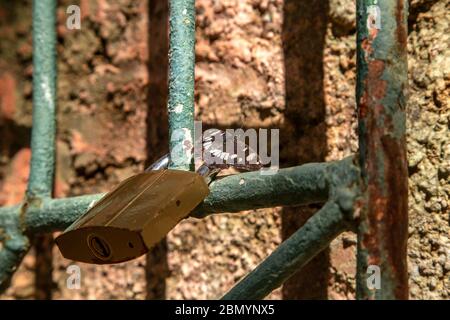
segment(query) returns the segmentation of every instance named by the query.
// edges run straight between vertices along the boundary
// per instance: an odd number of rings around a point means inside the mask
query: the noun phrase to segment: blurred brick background
[[[230,128],[280,128],[281,165],[285,167],[313,161],[325,161],[339,159],[357,151],[354,91],[355,79],[355,3],[351,0],[197,0],[196,93],[196,116],[203,121],[204,127]],[[58,8],[58,128],[55,197],[61,197],[106,191],[123,179],[142,170],[147,164],[167,151],[167,116],[165,111],[167,91],[167,3],[163,1],[60,0]],[[63,259],[49,237],[37,237],[33,248],[14,277],[12,287],[0,298],[107,299],[144,299],[217,298],[254,267],[318,208],[313,206],[304,208],[278,208],[219,215],[202,220],[189,219],[183,222],[147,256],[127,263],[110,266],[79,265],[82,270],[81,290],[66,289],[66,267],[74,262]],[[408,107],[408,150],[410,177],[410,227],[409,256],[411,299],[450,299],[450,239],[449,195],[450,191],[449,92],[450,71],[448,4],[446,0],[411,0],[410,5],[409,28],[410,99]],[[0,206],[20,203],[26,186],[30,153],[32,75],[31,18],[31,1],[20,0],[12,1],[0,0]],[[273,292],[270,298],[279,299],[313,298],[353,299],[355,290],[355,236],[344,234],[280,289]],[[80,4],[82,16],[81,30],[66,30],[66,8],[71,4]]]

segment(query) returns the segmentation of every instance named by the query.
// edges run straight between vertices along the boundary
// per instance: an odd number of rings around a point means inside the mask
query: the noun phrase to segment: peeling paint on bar
[[[33,104],[31,150],[32,150],[30,174],[27,195],[30,198],[43,197],[50,197],[52,192],[54,175],[55,153],[56,113],[56,79],[57,75],[56,56],[56,0],[35,0],[33,3]]]
[[[405,139],[405,115],[407,80],[407,53],[406,48],[408,4],[406,0],[389,0],[376,2],[381,16],[373,15],[373,0],[357,0],[358,21],[357,52],[358,67],[357,94],[359,121],[360,165],[362,173],[364,199],[360,204],[360,225],[358,231],[358,254],[357,295],[359,299],[408,299],[408,280],[406,258],[406,253],[408,222],[407,197],[408,190]],[[371,265],[379,266],[381,273],[381,290],[370,290],[367,285],[367,268]]]
[[[195,0],[172,0],[169,2],[170,18],[170,38],[169,61],[169,96],[168,100],[169,128],[171,160],[169,167],[173,169],[184,170],[194,170],[194,164],[192,152],[194,130],[194,78],[195,56]]]

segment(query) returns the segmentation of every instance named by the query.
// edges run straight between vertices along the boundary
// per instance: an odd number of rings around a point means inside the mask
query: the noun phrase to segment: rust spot
[[[376,38],[378,34],[378,29],[374,28],[371,28],[369,31],[370,38],[372,39],[372,40]]]
[[[365,92],[360,99],[359,104],[359,109],[358,107],[359,114],[359,118],[362,119],[366,117],[368,110],[368,97],[367,92]]]
[[[396,299],[408,299],[406,252],[408,218],[407,201],[407,170],[405,141],[404,137],[397,139],[390,134],[393,129],[392,118],[381,103],[376,105],[372,103],[371,108],[376,112],[370,112],[366,120],[367,132],[367,143],[366,158],[368,183],[367,187],[366,230],[361,243],[368,253],[368,264],[375,264],[381,267],[384,271],[394,282]],[[381,115],[385,120],[382,126],[376,121]]]
[[[380,80],[379,80],[375,82],[371,88],[371,93],[373,98],[378,100],[382,99],[385,95],[386,93],[387,85],[386,81]]]
[[[368,65],[369,75],[369,79],[375,79],[381,77],[383,73],[384,69],[384,65],[385,65],[384,61],[380,60],[371,60]]]
[[[364,38],[361,43],[361,46],[363,50],[367,52],[367,51],[371,49],[371,45],[369,40],[367,39],[369,38]]]
[[[392,115],[386,105],[383,105],[389,86],[388,81],[382,79],[386,66],[386,62],[379,59],[369,59],[373,49],[370,36],[368,40],[364,40],[362,47],[367,55],[366,57],[368,72],[364,84],[364,92],[360,99],[359,104],[360,121],[364,123],[366,129],[360,141],[366,141],[364,170],[367,178],[366,195],[366,206],[362,222],[364,223],[361,247],[369,254],[366,263],[378,265],[388,278],[392,279],[395,290],[395,297],[399,299],[408,299],[406,256],[407,228],[407,174],[405,141],[404,136],[397,138],[393,135],[395,124],[392,119]]]
[[[400,48],[406,48],[407,38],[407,25],[404,21],[404,11],[405,7],[404,0],[398,0],[397,2],[398,4],[396,8],[396,24],[397,22],[396,34],[398,42]]]
[[[368,74],[365,80],[365,90],[363,94],[360,99],[358,108],[359,112],[360,119],[368,118],[368,113],[372,113],[372,117],[379,116],[379,111],[377,111],[377,106],[379,106],[379,101],[385,96],[387,89],[387,82],[380,78],[383,74],[385,67],[385,62],[381,60],[371,60],[368,64]],[[382,105],[380,109],[384,109]]]
[[[368,65],[368,71],[369,69],[367,80],[368,81],[367,85],[368,93],[372,99],[381,100],[385,96],[387,88],[387,82],[381,79],[385,68],[385,63],[381,60],[371,60]]]
[[[378,80],[376,84],[371,88],[372,97],[378,100],[383,99],[386,94],[387,85],[386,81],[382,80]]]
[[[362,40],[361,44],[362,50],[363,50],[365,54],[364,57],[367,62],[370,56],[373,52],[372,43],[368,38],[366,38]]]
[[[408,299],[406,252],[408,218],[407,203],[407,176],[406,151],[404,137],[397,139],[389,135],[393,128],[391,117],[381,105],[375,106],[377,113],[371,113],[367,120],[367,134],[369,135],[366,154],[368,182],[367,188],[366,231],[363,237],[363,246],[368,252],[368,264],[378,264],[394,282],[396,299]],[[380,126],[376,120],[381,115],[385,118],[384,125]]]
[[[360,122],[366,128],[360,135],[360,141],[366,144],[362,149],[363,173],[367,185],[365,185],[365,208],[361,211],[362,235],[361,248],[367,253],[367,259],[366,264],[376,264],[382,269],[385,278],[390,280],[394,290],[392,294],[398,299],[408,299],[408,286],[406,256],[407,232],[408,228],[407,203],[407,173],[405,139],[404,134],[398,135],[396,128],[399,124],[394,122],[391,110],[387,103],[402,110],[398,102],[386,97],[388,91],[397,90],[396,80],[388,77],[383,79],[388,63],[389,56],[384,59],[374,59],[373,41],[378,35],[375,21],[369,20],[370,24],[368,37],[362,41],[361,46],[368,69],[364,82],[364,90],[358,102]],[[405,0],[399,0],[396,10],[397,27],[394,31],[398,45],[397,49],[401,52],[406,49],[407,33],[404,21]]]
[[[385,171],[384,176],[386,183],[388,197],[386,205],[386,219],[384,219],[383,245],[385,246],[392,271],[396,274],[395,278],[400,280],[397,284],[397,296],[407,299],[408,295],[407,284],[407,267],[406,260],[408,220],[408,205],[407,201],[408,187],[405,138],[397,139],[387,135],[382,137],[381,141],[385,156]]]

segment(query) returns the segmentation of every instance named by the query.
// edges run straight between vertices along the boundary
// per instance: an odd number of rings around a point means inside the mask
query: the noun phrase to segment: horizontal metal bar
[[[57,75],[56,58],[56,0],[35,0],[33,3],[33,97],[31,151],[32,149],[30,174],[27,192],[27,196],[31,198],[38,197],[50,197],[52,193],[54,175],[55,153],[56,113],[56,79]]]
[[[214,182],[210,187],[210,194],[198,208],[194,210],[192,216],[201,218],[213,213],[232,212],[261,208],[279,206],[291,206],[325,202],[328,198],[329,180],[335,175],[331,172],[337,167],[341,167],[344,172],[351,163],[351,158],[342,161],[326,163],[313,163],[279,170],[276,175],[262,175],[258,172],[251,172],[227,176]],[[61,199],[50,199],[45,201],[39,206],[31,206],[25,218],[26,229],[29,233],[54,231],[64,229],[80,216],[95,201],[101,198],[104,194],[98,194]]]
[[[90,206],[101,198],[105,194],[95,194],[93,195],[89,195],[60,199],[50,199],[42,203],[40,207],[32,206],[28,211],[25,218],[25,223],[27,232],[32,234],[35,233],[43,233],[63,230],[84,213]]]
[[[345,215],[337,203],[333,202],[327,202],[322,209],[314,215],[298,230],[290,237],[286,240],[267,258],[224,296],[222,299],[229,300],[245,299],[247,300],[262,299],[279,286],[321,251],[326,248],[331,241],[338,235],[349,228],[348,222]]]
[[[195,209],[192,215],[196,217],[203,217],[207,214],[225,212],[236,212],[253,209],[280,206],[280,205],[287,206],[300,205],[325,202],[328,198],[328,190],[329,184],[327,179],[330,166],[337,164],[335,163],[311,163],[291,168],[280,169],[277,174],[271,175],[262,175],[257,171],[228,176],[212,183],[210,187],[210,194],[199,207]]]
[[[313,163],[279,170],[276,175],[262,175],[258,172],[251,172],[224,177],[214,182],[210,187],[210,194],[194,212],[192,216],[200,218],[212,213],[229,212],[235,212],[251,209],[278,206],[291,206],[325,202],[330,197],[338,197],[345,200],[345,196],[336,191],[354,184],[360,173],[353,164],[353,156],[340,161],[325,163]],[[32,204],[27,204],[0,208],[0,248],[14,243],[15,250],[0,254],[0,266],[5,265],[13,266],[21,260],[11,259],[10,252],[26,252],[27,244],[22,237],[22,233],[29,234],[42,233],[63,230],[84,213],[94,202],[99,200],[105,194],[96,194],[60,199],[34,199]],[[8,277],[5,272],[11,268],[0,269],[0,282],[4,283]],[[23,243],[22,251],[17,249],[16,243]],[[353,201],[348,201],[350,208]],[[347,192],[353,197],[355,193]]]
[[[258,172],[251,172],[227,176],[214,182],[210,187],[210,194],[198,208],[194,210],[192,216],[200,218],[212,213],[233,212],[261,208],[279,206],[292,206],[326,202],[328,196],[330,185],[337,183],[337,172],[341,172],[346,178],[351,177],[352,157],[340,161],[325,163],[312,163],[290,168],[280,169],[276,175],[262,175]],[[105,194],[96,194],[60,199],[48,199],[29,207],[24,218],[24,224],[28,233],[57,231],[67,227],[87,210],[90,205],[101,198]],[[0,223],[3,215],[20,212],[20,206],[0,208]]]

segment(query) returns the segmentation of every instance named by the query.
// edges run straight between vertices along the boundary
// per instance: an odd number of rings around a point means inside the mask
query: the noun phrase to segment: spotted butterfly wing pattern
[[[262,165],[259,160],[257,152],[250,147],[236,135],[216,129],[213,129],[208,131],[208,135],[204,137],[203,148],[203,156],[205,164],[211,168],[224,169],[232,167],[238,170],[243,170],[250,171],[262,169]],[[217,160],[211,162],[207,161],[209,159]]]

